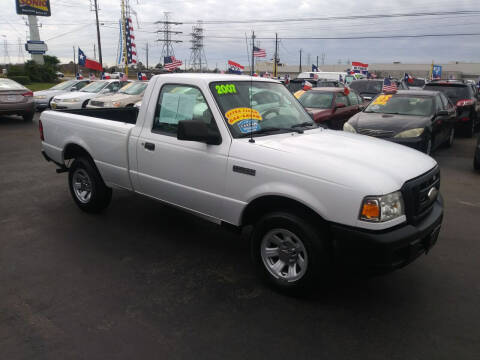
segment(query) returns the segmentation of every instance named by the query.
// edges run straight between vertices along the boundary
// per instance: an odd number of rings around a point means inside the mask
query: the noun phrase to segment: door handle
[[[152,151],[156,150],[155,149],[155,145],[154,143],[146,142],[144,145],[145,149]]]

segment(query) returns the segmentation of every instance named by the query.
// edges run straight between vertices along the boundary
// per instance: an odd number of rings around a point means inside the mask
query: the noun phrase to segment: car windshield
[[[130,83],[126,85],[119,90],[119,93],[123,94],[132,95],[138,95],[142,93],[145,89],[147,87],[148,83],[144,82],[133,82],[135,83]]]
[[[364,112],[369,113],[395,114],[402,115],[429,116],[433,114],[433,101],[431,97],[396,94],[397,95],[389,94],[382,94],[375,98],[365,110]]]
[[[299,101],[305,108],[311,108],[328,109],[332,107],[333,93],[329,92],[311,91],[307,91],[299,97]]]
[[[410,86],[415,87],[423,87],[425,84],[425,80],[421,79],[413,79],[413,81],[407,84]]]
[[[93,82],[80,90],[82,92],[97,93],[101,91],[104,87],[108,85],[108,83],[107,82],[99,81],[97,82]]]
[[[376,94],[381,92],[383,83],[380,81],[367,81],[369,80],[361,81],[356,80],[352,82],[351,82],[349,86],[356,91],[361,94],[362,93],[369,93]]]
[[[426,90],[430,90],[439,91],[443,92],[446,96],[455,102],[459,100],[466,99],[471,99],[472,95],[469,90],[469,86],[449,86],[432,84],[428,84],[423,88]]]
[[[318,81],[317,83],[317,87],[338,87],[336,82],[332,81]]]
[[[270,82],[256,81],[233,81],[229,82],[214,82],[210,84],[210,88],[218,104],[233,137],[237,138],[248,136],[251,132],[259,134],[264,133],[296,131],[299,127],[314,126],[315,124],[300,104],[288,91],[282,84]]]
[[[49,89],[52,90],[64,90],[69,88],[78,82],[75,80],[70,80],[58,84],[51,88]]]
[[[10,79],[0,79],[0,90],[25,90],[25,87],[18,83]]]

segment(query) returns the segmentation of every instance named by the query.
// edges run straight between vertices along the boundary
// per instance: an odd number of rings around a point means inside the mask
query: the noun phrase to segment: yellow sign
[[[262,121],[262,118],[260,114],[257,110],[249,108],[234,108],[225,113],[225,115],[227,119],[229,124],[232,125],[239,121],[249,119]]]
[[[386,105],[386,104],[390,99],[393,96],[391,95],[379,95],[372,104],[375,105]]]

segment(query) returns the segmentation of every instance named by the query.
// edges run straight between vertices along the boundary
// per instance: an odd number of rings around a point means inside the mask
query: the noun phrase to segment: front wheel
[[[266,215],[259,220],[252,233],[251,244],[252,257],[256,268],[263,279],[278,290],[292,294],[299,294],[310,288],[314,284],[320,285],[322,276],[327,272],[330,259],[327,245],[319,230],[306,220],[307,217],[284,212],[275,212]]]
[[[432,151],[433,143],[432,137],[430,136],[429,136],[426,142],[425,146],[424,151],[427,155],[431,155]]]
[[[450,130],[448,138],[445,143],[445,146],[448,148],[452,146],[454,141],[455,133],[455,129],[453,126]]]
[[[470,117],[470,119],[466,124],[465,122],[465,127],[464,132],[466,137],[468,138],[472,138],[474,135],[475,131],[475,127],[476,115],[472,114]]]
[[[106,186],[97,170],[91,162],[84,158],[78,158],[73,163],[69,170],[69,188],[72,196],[75,202],[80,209],[86,212],[93,213],[98,213],[108,206],[111,200],[112,193],[112,189]]]

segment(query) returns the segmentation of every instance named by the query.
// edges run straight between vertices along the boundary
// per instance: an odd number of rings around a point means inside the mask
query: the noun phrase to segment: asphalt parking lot
[[[407,267],[388,275],[370,278],[340,275],[330,288],[321,290],[304,299],[286,297],[266,288],[257,278],[250,263],[248,244],[243,238],[220,229],[214,225],[151,200],[116,190],[111,205],[102,215],[89,215],[81,212],[70,198],[66,174],[55,174],[55,167],[42,159],[36,122],[25,123],[14,117],[0,118],[0,359],[9,359],[370,359],[479,359],[480,350],[480,174],[473,172],[472,161],[475,139],[457,139],[451,149],[439,149],[434,156],[440,164],[442,173],[442,191],[446,204],[444,224],[437,244],[430,253]]]

